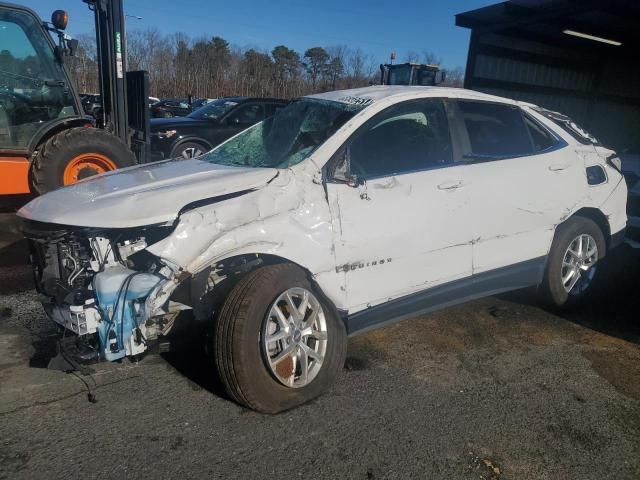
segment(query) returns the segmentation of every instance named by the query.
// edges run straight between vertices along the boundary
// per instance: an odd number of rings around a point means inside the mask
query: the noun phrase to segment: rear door
[[[471,230],[466,206],[468,198],[463,176],[465,165],[453,164],[452,143],[444,102],[439,99],[423,99],[393,106],[377,114],[355,133],[329,163],[337,173],[329,174],[327,189],[336,234],[335,251],[338,273],[345,275],[348,309],[353,312],[443,283],[471,275]],[[347,184],[342,178],[352,178]]]
[[[508,104],[474,101],[458,100],[456,116],[464,143],[464,156],[468,164],[465,173],[468,185],[474,242],[473,255],[473,269],[475,274],[546,256],[557,225],[570,215],[579,202],[584,188],[584,167],[574,151],[561,139],[532,116],[523,112],[520,107]]]

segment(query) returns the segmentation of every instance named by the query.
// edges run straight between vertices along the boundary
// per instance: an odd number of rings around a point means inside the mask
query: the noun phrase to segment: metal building
[[[567,114],[607,145],[619,150],[640,152],[640,0],[511,0],[456,15],[456,25],[472,29],[464,87],[484,92],[526,101]]]

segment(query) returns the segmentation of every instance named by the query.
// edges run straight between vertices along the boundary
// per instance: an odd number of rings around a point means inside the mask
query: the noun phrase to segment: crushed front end
[[[142,354],[152,342],[168,332],[178,311],[188,307],[170,302],[169,297],[183,276],[179,270],[146,251],[146,247],[169,235],[174,228],[169,226],[156,226],[131,229],[115,229],[101,230],[92,228],[72,227],[30,221],[26,221],[23,227],[24,234],[29,239],[34,278],[45,312],[60,328],[63,338],[74,343],[74,360],[80,362],[103,360],[111,361]]]

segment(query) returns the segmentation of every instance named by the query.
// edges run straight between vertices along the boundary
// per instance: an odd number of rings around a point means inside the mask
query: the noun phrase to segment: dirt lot
[[[494,479],[640,479],[640,256],[624,246],[609,258],[607,280],[591,303],[577,313],[558,315],[537,307],[535,293],[526,291],[479,301],[388,327],[350,340],[348,360],[342,378],[330,392],[310,404],[278,416],[265,416],[244,410],[224,397],[205,357],[198,353],[147,356],[141,363],[100,364],[92,377],[78,377],[45,368],[54,350],[52,332],[37,302],[21,242],[0,248],[0,479],[91,478],[306,478],[405,479],[409,478]],[[87,401],[87,384],[95,394],[97,403]]]

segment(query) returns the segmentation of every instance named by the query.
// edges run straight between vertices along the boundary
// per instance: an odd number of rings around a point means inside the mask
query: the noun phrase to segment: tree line
[[[359,87],[379,83],[379,62],[360,49],[353,49],[343,45],[324,47],[312,47],[300,53],[284,45],[278,45],[270,51],[232,46],[228,41],[218,36],[192,39],[183,33],[163,34],[157,29],[135,30],[126,35],[128,70],[145,70],[149,72],[151,96],[161,97],[188,97],[215,98],[232,95],[290,98],[322,91]],[[88,35],[79,35],[80,46],[75,56],[71,60],[71,71],[80,92],[98,92],[98,86],[95,37]],[[401,61],[421,61],[425,63],[440,63],[439,59],[429,51],[418,53],[410,50]],[[447,72],[447,84],[451,86],[462,86],[463,74],[461,67]]]

